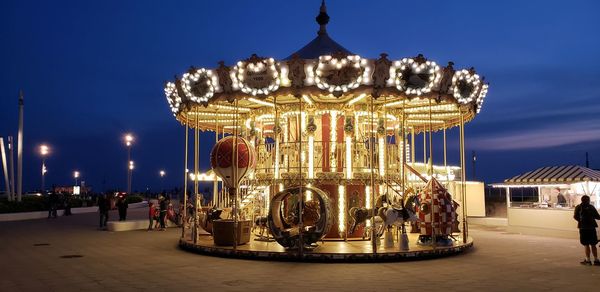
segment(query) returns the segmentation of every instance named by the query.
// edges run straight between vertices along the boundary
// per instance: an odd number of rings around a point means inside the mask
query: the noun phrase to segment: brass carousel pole
[[[405,125],[406,119],[404,110],[405,106],[405,100],[403,100],[402,110],[401,117],[401,130],[400,134],[402,141],[402,158],[400,171],[403,194],[403,196],[406,189],[406,180],[405,167],[407,159],[406,156],[406,133],[405,129],[406,123]]]
[[[411,129],[411,164],[413,165],[411,165],[414,170],[415,167],[416,158],[415,143],[415,135],[414,126],[412,126]]]
[[[432,123],[432,108],[431,99],[429,99],[429,158],[430,162],[427,164],[428,172],[431,176],[430,183],[430,188],[432,204],[433,204],[434,195],[433,184],[434,173],[433,168],[433,146]],[[435,230],[433,210],[433,205],[432,208],[432,212],[431,216],[432,224],[432,246],[435,250],[436,246],[436,234]],[[441,228],[440,222],[436,222]]]
[[[195,210],[194,214],[197,214],[199,211],[198,184],[198,166],[199,144],[199,127],[198,114],[197,107],[194,108],[195,118],[194,145],[194,195],[195,201],[194,206]],[[194,236],[193,241],[196,245],[198,238],[198,224],[197,220],[198,216],[194,216],[194,233],[193,231]]]
[[[384,172],[383,174],[384,184],[383,184],[386,191],[387,191],[388,185],[388,164],[389,166],[387,154],[388,150],[387,148],[388,143],[387,128],[387,109],[384,105],[383,110],[384,126],[384,137],[383,142],[384,140],[383,153]],[[387,95],[384,95],[384,104],[388,103],[387,102]]]
[[[427,172],[429,169],[428,170],[427,156],[427,136],[424,126],[423,129],[423,160],[424,168]]]
[[[278,188],[279,168],[279,138],[278,127],[279,121],[277,105],[277,97],[275,94],[274,99],[274,123],[273,127],[274,147],[272,154],[273,160],[273,182],[271,188],[273,192],[269,192],[269,196],[265,198],[267,209],[267,215],[270,211],[270,201],[272,196],[278,192],[279,186]]]
[[[444,125],[443,134],[443,151],[444,167],[446,170],[447,166],[447,152],[446,129]]]
[[[303,221],[303,201],[304,203],[303,197],[304,195],[302,190],[304,181],[303,179],[302,168],[302,123],[303,105],[302,98],[299,98],[299,106],[300,114],[298,115],[300,120],[300,125],[296,124],[297,131],[298,135],[297,138],[299,141],[299,168],[300,182],[299,193],[298,208],[299,212],[298,216],[299,220],[298,226],[299,230],[299,257],[303,259],[303,247],[304,249],[303,232],[304,228]]]
[[[370,136],[369,151],[371,175],[370,178],[371,182],[371,218],[375,218],[375,195],[374,197],[375,191],[375,185],[374,170],[375,172],[374,163],[374,153],[375,153],[374,149],[375,145],[374,140],[374,135],[373,131],[374,131],[373,125],[374,117],[374,99],[371,95],[370,104]],[[373,253],[376,254],[377,252],[377,245],[376,230],[375,219],[372,223],[371,233],[371,237]]]
[[[406,177],[405,166],[407,161],[406,152],[406,137],[407,137],[405,129],[406,116],[404,111],[405,107],[405,100],[403,100],[401,118],[402,118],[401,123],[401,130],[402,148],[401,175],[401,187],[403,195],[402,199],[403,201],[403,206],[406,207],[404,204],[407,198],[406,191]],[[399,248],[408,250],[408,237],[406,234],[406,229],[404,221],[401,227],[402,238],[404,241],[399,240]],[[403,246],[403,242],[407,243]]]
[[[220,206],[220,195],[218,192],[218,177],[215,172],[214,174],[213,185],[213,206],[216,206],[218,209]],[[219,123],[218,108],[216,108],[215,111],[215,121],[216,119],[215,128],[215,143],[217,143],[219,139],[218,140],[219,127]]]
[[[185,148],[184,157],[184,194],[183,192],[184,197],[183,204],[182,229],[182,233],[181,237],[184,238],[185,236],[185,232],[187,220],[187,191],[188,163],[188,144],[189,126],[187,122],[186,121],[185,130],[185,145],[184,150]]]
[[[462,183],[461,190],[462,209],[463,231],[463,243],[466,243],[468,234],[467,227],[466,202],[466,183],[465,156],[464,133],[464,116],[461,109],[459,107],[460,115],[460,143],[461,175],[461,185]]]
[[[237,251],[238,237],[238,227],[239,217],[238,202],[239,189],[238,166],[238,118],[239,120],[238,111],[238,101],[236,98],[235,103],[234,128],[233,132],[234,138],[232,152],[233,157],[232,162],[233,163],[232,174],[234,186],[230,195],[233,199],[233,249],[235,253]]]
[[[444,123],[443,134],[443,153],[444,171],[446,172],[445,176],[446,180],[446,184],[445,187],[448,188],[449,186],[449,173],[447,165],[447,149],[446,130],[446,126]]]

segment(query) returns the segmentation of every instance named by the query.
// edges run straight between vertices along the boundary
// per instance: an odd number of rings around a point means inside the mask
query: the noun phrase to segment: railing
[[[257,165],[255,171],[255,175],[260,178],[266,175],[271,178],[277,170],[280,176],[286,174],[302,173],[308,176],[310,163],[309,154],[309,141],[302,141],[302,143],[298,142],[280,142],[278,148],[279,157],[276,159],[276,148],[275,143],[271,143],[261,144],[256,147],[257,151]],[[399,173],[401,156],[399,156],[400,150],[398,145],[386,143],[384,147],[380,146],[378,138],[374,144],[374,148],[372,154],[370,148],[369,141],[358,141],[354,140],[350,142],[350,158],[352,165],[351,173],[370,173],[371,169],[374,168],[378,174],[380,169],[387,173]],[[327,172],[335,172],[344,173],[345,178],[347,171],[346,142],[332,142],[314,141],[312,144],[312,172],[316,178],[316,173]],[[379,153],[384,148],[385,154],[381,162]],[[372,164],[370,154],[374,155]]]

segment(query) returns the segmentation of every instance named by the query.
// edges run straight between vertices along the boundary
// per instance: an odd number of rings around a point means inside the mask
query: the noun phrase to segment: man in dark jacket
[[[163,231],[165,230],[166,226],[166,221],[165,223],[167,212],[168,203],[165,197],[161,195],[159,199],[159,214],[160,230]]]
[[[107,224],[110,207],[110,200],[105,196],[107,195],[103,194],[99,196],[98,201],[98,207],[100,218],[100,224],[99,228],[102,229],[106,229],[106,224]]]
[[[586,258],[580,263],[584,265],[592,265],[590,258],[590,250],[594,257],[594,265],[600,266],[600,261],[598,258],[596,245],[598,241],[596,230],[597,225],[596,220],[600,220],[600,215],[595,207],[590,204],[590,196],[584,195],[581,199],[581,204],[577,205],[574,212],[574,219],[578,222],[578,226],[580,234],[580,243],[584,246]]]
[[[123,196],[119,196],[119,197],[116,204],[118,209],[119,217],[119,221],[125,221],[127,216],[128,203],[127,202],[126,198]]]

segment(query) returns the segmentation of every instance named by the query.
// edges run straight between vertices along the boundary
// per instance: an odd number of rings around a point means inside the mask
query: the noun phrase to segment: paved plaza
[[[173,228],[165,232],[132,231],[128,232],[96,231],[97,213],[47,219],[0,223],[0,291],[136,291],[141,290],[164,291],[246,291],[250,290],[273,291],[312,291],[316,290],[365,291],[431,290],[472,291],[548,291],[600,291],[600,267],[581,266],[582,250],[576,240],[510,234],[501,229],[478,226],[471,226],[471,234],[475,239],[475,247],[465,254],[441,259],[396,263],[340,264],[253,261],[203,256],[182,251],[176,246],[181,231]],[[144,218],[146,209],[131,210],[130,218]],[[118,216],[111,213],[112,220]]]

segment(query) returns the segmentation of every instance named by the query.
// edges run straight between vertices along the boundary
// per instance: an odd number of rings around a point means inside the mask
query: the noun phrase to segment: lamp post
[[[128,169],[128,185],[127,194],[130,194],[131,192],[131,188],[132,174],[133,170],[135,167],[134,162],[133,160],[129,160]]]
[[[132,176],[132,172],[134,168],[133,162],[131,159],[131,148],[133,144],[134,138],[132,134],[126,134],[124,137],[125,144],[127,149],[127,159],[128,163],[127,176],[127,194],[131,194]]]
[[[163,170],[160,170],[159,173],[160,178],[161,182],[161,191],[165,190],[164,189],[164,177],[166,174],[167,173]]]
[[[49,154],[50,150],[48,146],[44,144],[41,144],[39,148],[40,154],[42,158],[41,165],[41,193],[43,194],[45,191],[45,174],[47,171],[45,163],[46,156]]]
[[[75,186],[79,185],[78,184],[78,179],[80,175],[79,171],[74,171],[73,176],[75,180]]]

